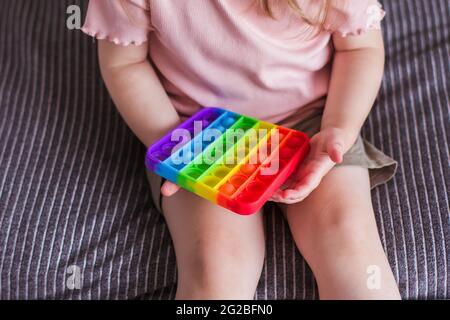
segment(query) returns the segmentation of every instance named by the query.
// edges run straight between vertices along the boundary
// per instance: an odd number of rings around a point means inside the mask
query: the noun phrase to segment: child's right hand
[[[167,180],[162,184],[161,191],[162,195],[167,197],[171,196],[177,192],[180,188],[179,186]]]
[[[349,148],[350,143],[346,142],[352,140],[348,136],[342,129],[336,128],[327,128],[322,130],[311,138],[310,143],[311,149],[307,157],[300,165],[296,172],[289,181],[287,189],[280,189],[272,196],[271,201],[291,204],[303,201],[313,190],[317,188],[324,176],[337,164],[343,162],[343,156]]]

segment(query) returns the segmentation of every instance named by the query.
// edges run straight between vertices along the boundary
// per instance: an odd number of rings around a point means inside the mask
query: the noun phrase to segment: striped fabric
[[[94,41],[77,31],[70,31],[65,27],[66,7],[75,3],[85,10],[86,0],[0,0],[0,299],[161,299],[174,298],[176,278],[175,258],[167,228],[151,202],[143,167],[144,149],[123,123],[110,100],[99,75]],[[373,200],[381,238],[405,299],[450,298],[449,278],[450,232],[449,198],[450,182],[449,159],[450,121],[449,99],[450,51],[450,3],[446,0],[384,0],[387,17],[384,28],[387,50],[387,65],[385,78],[379,100],[364,129],[364,136],[400,162],[399,171],[394,180],[373,191]],[[316,299],[318,295],[312,273],[297,251],[282,216],[269,207],[267,211],[267,259],[256,295],[256,299]],[[81,276],[81,289],[73,288],[73,271]]]

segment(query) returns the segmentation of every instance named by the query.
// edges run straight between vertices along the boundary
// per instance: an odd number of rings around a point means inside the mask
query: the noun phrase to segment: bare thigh
[[[397,286],[380,240],[374,215],[371,199],[369,177],[367,169],[355,166],[344,166],[334,168],[323,180],[317,189],[306,199],[302,202],[284,207],[288,222],[297,246],[311,267],[317,280],[321,299],[334,298],[353,298],[357,299],[384,298],[399,298]],[[380,277],[379,282],[370,282],[371,272],[378,272]]]
[[[240,216],[201,198],[185,190],[181,190],[171,197],[163,198],[162,205],[166,221],[174,244],[178,270],[178,283],[177,298],[194,299],[198,298],[229,299],[249,299],[253,298],[259,279],[263,265],[265,248],[262,212],[249,216]]]

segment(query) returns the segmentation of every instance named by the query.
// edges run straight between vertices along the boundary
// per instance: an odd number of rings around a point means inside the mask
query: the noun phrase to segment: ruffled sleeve
[[[111,41],[118,45],[140,45],[147,41],[150,25],[150,13],[148,9],[147,0],[90,0],[86,18],[82,31],[87,34],[98,39]]]
[[[325,23],[325,29],[332,33],[338,34],[344,37],[364,34],[367,30],[376,29],[380,29],[380,25],[385,15],[382,5],[376,0],[333,0],[331,3]]]

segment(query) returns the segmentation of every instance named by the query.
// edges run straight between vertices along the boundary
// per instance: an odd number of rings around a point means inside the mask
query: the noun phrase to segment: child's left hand
[[[272,197],[270,201],[280,202],[288,204],[296,203],[305,199],[320,183],[323,177],[337,164],[342,162],[344,154],[347,150],[346,146],[347,136],[343,130],[338,128],[329,128],[321,131],[312,137],[310,141],[311,148],[309,154],[296,171],[287,182],[287,188],[283,190],[279,189]]]

